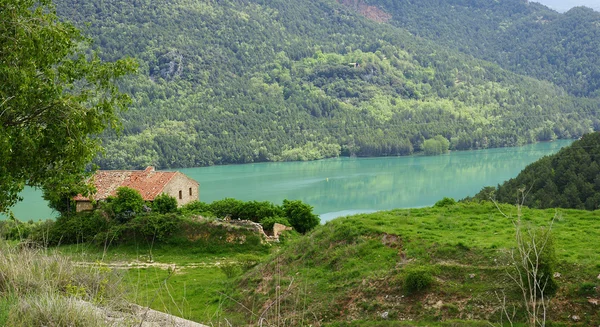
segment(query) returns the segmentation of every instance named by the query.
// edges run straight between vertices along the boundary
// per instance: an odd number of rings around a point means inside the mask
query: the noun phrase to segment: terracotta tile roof
[[[109,196],[115,196],[117,188],[122,187],[127,187],[138,190],[145,201],[152,201],[155,197],[161,193],[164,188],[178,172],[156,172],[153,167],[149,167],[144,170],[101,170],[96,172],[92,178],[97,191],[90,197],[85,197],[81,195],[77,195],[74,199],[76,201],[89,201],[91,197],[96,200],[101,200],[105,199]]]

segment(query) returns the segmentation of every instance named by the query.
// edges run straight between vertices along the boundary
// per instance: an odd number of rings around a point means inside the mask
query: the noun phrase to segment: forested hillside
[[[549,81],[565,88],[569,93],[579,96],[600,96],[600,13],[589,8],[575,7],[562,15],[538,3],[521,0],[505,0],[501,1],[481,0],[424,0],[420,1],[398,0],[364,0],[365,4],[376,6],[390,15],[389,23],[406,29],[418,36],[424,37],[482,59],[492,61],[511,71]],[[363,1],[338,0],[342,2],[355,4]],[[360,6],[351,5],[355,8],[360,10]]]
[[[103,137],[108,152],[96,162],[103,168],[138,168],[151,164],[161,168],[264,161],[307,160],[344,155],[373,156],[410,154],[424,149],[425,140],[436,151],[510,146],[559,138],[577,137],[600,126],[597,116],[598,101],[573,96],[551,83],[517,75],[492,64],[437,45],[397,27],[366,18],[344,5],[324,0],[269,0],[179,1],[159,2],[146,0],[126,1],[117,0],[91,1],[57,0],[58,13],[88,33],[105,58],[111,60],[127,55],[139,59],[141,73],[120,85],[133,99],[131,110],[123,114],[123,135],[107,134]]]
[[[493,197],[500,202],[515,204],[520,203],[536,208],[553,208],[557,207],[593,210],[600,209],[600,132],[585,135],[580,139],[552,156],[547,156],[528,166],[515,178],[505,182],[494,190]],[[490,196],[491,188],[486,188],[475,197],[479,199],[485,199]]]

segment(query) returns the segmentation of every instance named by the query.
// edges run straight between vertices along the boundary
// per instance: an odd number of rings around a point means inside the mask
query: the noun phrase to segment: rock
[[[382,318],[384,319],[388,319],[389,313],[390,312],[385,311],[387,312],[383,312],[381,315]]]
[[[572,315],[571,318],[574,322],[576,322],[580,321],[580,317],[577,315]]]
[[[553,275],[554,278],[560,278],[561,277],[561,273],[557,272],[556,271]]]
[[[470,273],[469,278],[473,279],[475,276],[475,274],[471,274]]]

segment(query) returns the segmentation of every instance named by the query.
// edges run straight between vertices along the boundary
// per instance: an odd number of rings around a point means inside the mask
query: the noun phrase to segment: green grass
[[[235,325],[257,324],[262,317],[265,325],[292,326],[313,324],[317,321],[330,326],[488,326],[488,321],[498,321],[500,314],[495,294],[504,291],[510,304],[519,305],[519,295],[506,273],[507,253],[515,244],[512,218],[517,216],[517,207],[506,205],[499,206],[508,218],[500,213],[494,204],[459,203],[448,207],[395,210],[335,219],[305,236],[292,239],[282,246],[227,245],[222,247],[178,241],[153,245],[145,243],[103,247],[84,245],[61,246],[57,251],[70,256],[76,261],[131,262],[175,265],[175,271],[154,266],[124,269],[123,280],[128,289],[128,300],[205,324],[231,323]],[[569,324],[568,315],[574,312],[591,322],[600,319],[600,313],[591,308],[586,298],[597,283],[600,255],[595,246],[600,235],[598,212],[559,209],[553,228],[554,244],[558,261],[557,270],[563,275],[558,281],[561,287],[550,316],[557,323]],[[429,288],[412,293],[408,291],[406,284],[408,273],[416,270],[426,270],[433,278]],[[555,210],[532,210],[523,208],[523,221],[534,226],[547,226],[555,214]],[[517,310],[517,321],[524,321],[522,310]],[[264,262],[253,268],[248,264],[258,260]],[[388,319],[381,318],[382,312],[388,312]]]
[[[317,319],[335,326],[351,317],[361,317],[362,321],[378,321],[383,326],[402,326],[405,320],[417,321],[429,326],[489,325],[487,320],[496,321],[500,318],[499,302],[495,294],[505,293],[510,304],[520,306],[519,292],[507,275],[508,251],[515,246],[513,219],[517,217],[517,208],[509,205],[499,207],[505,216],[492,203],[468,204],[461,203],[439,208],[403,209],[340,218],[329,222],[308,235],[293,242],[271,258],[269,262],[243,276],[238,285],[236,300],[245,305],[254,305],[263,308],[275,298],[282,297],[278,291],[285,287],[289,290],[276,311],[270,310],[263,315],[272,320],[285,321],[284,326],[293,326],[301,316],[297,311],[310,312]],[[576,294],[582,288],[589,290],[597,273],[600,254],[595,246],[600,236],[598,212],[571,210],[560,210],[552,228],[558,263],[557,270],[564,276],[558,281],[561,286],[556,302],[565,301],[573,304],[576,312],[585,313],[589,320],[600,319],[600,314],[584,304],[586,298]],[[414,270],[426,270],[434,277],[432,285],[413,294],[407,289],[406,276]],[[531,210],[523,207],[522,218],[527,225],[547,227],[555,214],[555,210]],[[559,304],[551,308],[550,317],[559,322],[569,315]],[[240,304],[230,303],[229,312],[239,311]],[[524,321],[524,311],[517,310],[516,320]],[[380,318],[381,312],[388,312],[390,322]],[[252,323],[255,318],[249,317],[246,322]]]

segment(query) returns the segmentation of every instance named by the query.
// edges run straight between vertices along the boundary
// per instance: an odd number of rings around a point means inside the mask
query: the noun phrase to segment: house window
[[[181,201],[182,197],[182,190],[180,190],[179,193],[179,198]]]
[[[192,190],[192,188],[189,188],[189,195],[192,196],[193,195]]]

